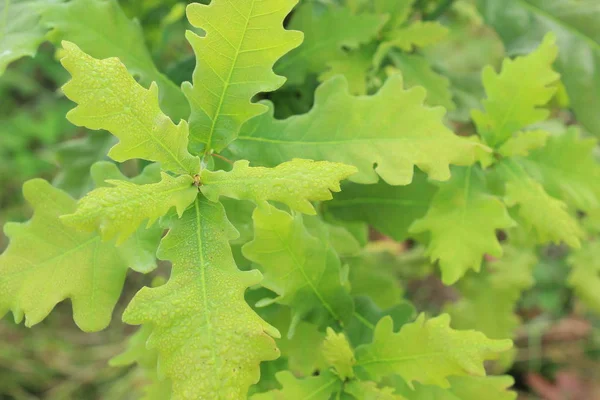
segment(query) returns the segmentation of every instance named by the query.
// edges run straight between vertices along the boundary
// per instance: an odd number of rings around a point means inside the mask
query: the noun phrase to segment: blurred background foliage
[[[102,132],[87,132],[70,124],[64,117],[72,105],[58,89],[69,79],[57,60],[60,54],[51,40],[42,44],[35,56],[20,59],[10,64],[0,81],[0,225],[8,220],[21,221],[29,218],[29,210],[23,204],[21,185],[27,178],[42,177],[78,197],[90,190],[89,168],[95,162],[104,160],[106,152],[114,143],[114,137]],[[566,285],[569,257],[568,250],[560,246],[536,248],[530,262],[535,282],[526,282],[524,295],[513,299],[509,307],[514,307],[522,323],[516,330],[515,351],[505,365],[489,366],[501,370],[509,366],[522,399],[600,399],[600,318],[580,303]],[[79,331],[73,323],[69,305],[61,304],[46,320],[33,329],[13,324],[9,316],[0,321],[0,400],[139,399],[145,383],[143,371],[138,368],[109,366],[108,360],[122,352],[128,336],[136,329],[120,323],[117,317],[106,331],[90,334]],[[396,53],[382,72],[371,76],[357,91],[374,93],[388,74],[400,69],[409,85],[430,85],[434,92],[440,81],[409,68],[424,59],[433,71],[449,81],[451,98],[427,97],[430,102],[444,105],[449,110],[448,122],[459,133],[473,131],[469,113],[482,99],[481,72],[484,65],[499,66],[503,57],[530,50],[530,39],[541,24],[533,17],[528,20],[534,26],[528,32],[526,22],[520,20],[519,30],[492,16],[503,14],[493,7],[517,8],[512,1],[417,0],[414,14],[425,20],[438,20],[449,29],[446,36],[422,49]],[[372,230],[369,235],[372,241],[367,248],[373,263],[386,266],[381,276],[370,281],[394,286],[420,310],[434,315],[443,310],[468,318],[460,294],[484,287],[500,260],[487,259],[484,273],[468,275],[455,289],[443,285],[419,246],[411,242],[398,243]],[[127,18],[139,20],[150,55],[158,70],[176,85],[190,79],[195,63],[192,51],[184,37],[185,29],[192,29],[185,18],[185,2],[174,0],[122,0],[118,2]],[[299,84],[288,85],[267,97],[277,105],[278,118],[309,111],[320,77],[314,76]],[[568,94],[578,82],[568,81],[556,100],[556,117],[567,123],[574,117],[560,108],[568,104]],[[165,267],[150,275],[130,274],[123,298],[134,293],[136,288],[165,273]],[[134,175],[143,165],[128,163],[119,167],[128,175]],[[596,122],[585,109],[581,114],[592,132]],[[486,318],[484,309],[474,315],[480,325]],[[0,234],[0,252],[6,245],[6,238]],[[600,115],[599,103],[584,106],[596,106],[596,114]],[[312,0],[326,4],[337,0]],[[385,307],[386,299],[381,297],[379,306]],[[559,59],[559,70],[567,65]],[[491,325],[496,315],[488,314]],[[268,376],[268,362],[262,371]],[[362,273],[359,265],[353,272]]]

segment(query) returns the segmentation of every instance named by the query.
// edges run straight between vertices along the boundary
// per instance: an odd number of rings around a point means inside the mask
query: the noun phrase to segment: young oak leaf
[[[584,234],[576,219],[569,213],[567,204],[549,195],[541,184],[532,179],[517,162],[506,162],[500,165],[499,173],[504,177],[505,189],[504,201],[508,207],[518,206],[518,214],[528,226],[534,229],[540,243],[553,242],[558,243],[563,241],[572,247],[578,248]]]
[[[76,211],[61,218],[66,224],[84,230],[90,231],[99,230],[103,239],[107,240],[116,236],[119,244],[123,243],[128,237],[136,231],[143,221],[148,220],[147,227],[152,226],[156,220],[166,214],[172,207],[176,208],[178,214],[182,215],[185,210],[195,199],[198,192],[192,177],[185,175],[173,177],[163,172],[161,181],[157,183],[138,185],[134,183],[122,180],[105,180],[111,187],[101,187],[92,191],[80,200]]]
[[[89,56],[72,43],[64,41],[65,56],[60,61],[73,77],[63,88],[65,95],[79,105],[67,114],[67,118],[76,125],[94,129],[105,129],[121,140],[109,151],[109,156],[119,162],[137,158],[160,162],[164,169],[183,174],[196,174],[200,169],[199,159],[188,152],[188,127],[184,120],[176,126],[160,109],[158,103],[158,87],[153,82],[148,90],[138,84],[119,60],[115,58],[100,60]]]
[[[501,200],[487,193],[482,175],[474,167],[464,171],[457,171],[450,182],[441,187],[433,199],[426,215],[412,224],[409,232],[416,233],[430,232],[431,238],[427,248],[427,252],[433,261],[439,260],[443,282],[447,285],[451,285],[463,276],[468,269],[479,271],[483,256],[489,254],[498,257],[502,254],[502,249],[496,235],[496,230],[508,228],[515,224]]]
[[[250,102],[252,98],[260,92],[274,91],[285,83],[285,78],[275,74],[272,69],[273,65],[279,58],[302,43],[302,33],[283,29],[283,21],[298,0],[212,0],[209,5],[192,4],[187,7],[187,14],[190,24],[207,32],[203,38],[188,30],[186,36],[196,54],[197,64],[193,76],[193,86],[185,82],[182,87],[192,109],[190,120],[190,148],[198,152],[220,151],[235,139],[242,125],[249,119],[266,111],[265,105]]]
[[[258,204],[269,200],[284,203],[294,210],[313,215],[317,213],[310,201],[322,201],[332,199],[331,191],[340,192],[340,181],[357,172],[355,167],[338,163],[326,162],[316,162],[311,160],[295,159],[288,162],[283,163],[274,168],[254,167],[249,167],[249,161],[243,160],[236,161],[231,171],[216,171],[203,170],[200,177],[202,185],[200,190],[210,200],[217,201],[220,196],[228,197],[240,200],[251,200]]]
[[[597,138],[581,138],[579,130],[575,127],[570,127],[562,134],[549,137],[546,145],[533,151],[523,162],[524,166],[528,173],[541,183],[550,195],[562,200],[570,206],[588,212],[600,206],[600,167],[594,153],[597,146]]]
[[[535,51],[525,56],[504,60],[501,71],[498,75],[490,65],[483,69],[482,80],[488,98],[482,102],[486,111],[472,110],[472,117],[477,127],[477,131],[485,140],[488,145],[495,147],[500,146],[514,134],[529,125],[547,118],[549,111],[539,107],[544,105],[554,96],[559,75],[551,67],[557,56],[558,52],[554,35],[549,34]]]
[[[325,310],[336,321],[344,321],[351,317],[353,304],[347,289],[342,284],[340,276],[341,264],[339,259],[328,243],[310,234],[305,226],[301,215],[293,216],[268,204],[264,207],[257,207],[253,214],[255,234],[254,239],[243,247],[244,256],[261,267],[265,277],[261,284],[279,296],[269,302],[277,302],[291,307],[294,315],[293,319],[297,322],[302,317],[315,309]]]
[[[356,350],[357,368],[375,381],[379,381],[388,376],[396,374],[401,376],[412,389],[414,381],[424,384],[436,385],[445,388],[450,387],[449,376],[485,376],[484,361],[497,358],[498,354],[511,348],[512,344],[511,340],[491,340],[481,333],[474,331],[457,331],[449,328],[450,318],[446,313],[427,321],[422,313],[415,322],[404,325],[399,332],[394,333],[392,320],[389,316],[381,319],[375,328],[373,343],[359,346]]]
[[[355,97],[349,94],[346,79],[338,76],[322,84],[316,91],[314,107],[309,113],[277,121],[273,116],[273,110],[249,121],[244,127],[238,138],[229,148],[242,158],[264,166],[274,166],[297,157],[309,159],[333,161],[356,166],[359,172],[348,178],[352,181],[365,184],[378,182],[378,175],[391,185],[407,185],[412,181],[414,166],[417,166],[435,180],[447,180],[450,176],[449,164],[469,165],[474,162],[477,149],[482,149],[481,145],[454,135],[442,122],[444,109],[424,106],[425,90],[418,87],[408,90],[403,90],[403,80],[399,74],[389,78],[376,95]]]
[[[308,74],[319,74],[323,72],[330,61],[339,59],[345,55],[343,48],[357,49],[360,44],[365,44],[372,41],[388,17],[364,12],[355,16],[348,8],[329,5],[322,11],[321,6],[312,2],[304,2],[295,10],[288,27],[304,32],[304,39],[303,43],[280,60],[275,66],[275,71],[287,77],[290,84],[298,85],[303,82]]]
[[[290,371],[280,371],[275,374],[278,382],[282,385],[282,389],[278,389],[254,395],[249,400],[329,400],[333,394],[338,393],[342,390],[342,383],[336,375],[329,371],[325,371],[319,375],[300,379],[296,378]]]
[[[170,232],[163,238],[158,251],[158,258],[172,261],[173,267],[170,279],[166,284],[156,288],[145,287],[138,292],[124,313],[123,320],[130,324],[148,324],[153,327],[146,347],[159,352],[159,372],[172,382],[173,400],[221,400],[246,398],[249,386],[259,381],[259,362],[277,358],[279,353],[271,336],[278,337],[279,332],[261,319],[245,302],[244,293],[247,288],[260,282],[261,276],[258,271],[243,272],[237,269],[228,241],[237,236],[237,232],[228,221],[221,203],[212,203],[200,195],[192,206],[186,210],[181,219],[174,215],[166,219]]]
[[[58,302],[68,298],[72,301],[74,322],[84,331],[99,331],[109,325],[112,312],[120,296],[127,269],[127,263],[112,243],[102,242],[98,234],[83,233],[62,224],[59,216],[75,211],[77,201],[40,178],[25,182],[23,189],[25,198],[34,208],[33,218],[25,223],[12,223],[5,226],[6,235],[10,238],[9,248],[0,256],[0,316],[11,310],[18,322],[25,314],[27,326],[35,325],[44,319]]]
[[[406,400],[406,398],[400,395],[395,393],[394,388],[387,387],[379,388],[375,382],[353,380],[346,383],[344,387],[344,392],[352,396],[357,400]]]
[[[158,83],[160,105],[163,110],[176,121],[189,115],[189,106],[180,88],[165,75],[159,71],[153,61],[152,56],[145,43],[144,31],[137,20],[129,18],[122,9],[117,0],[78,0],[65,2],[60,1],[54,4],[42,13],[41,24],[52,28],[47,38],[54,43],[59,44],[64,40],[75,43],[88,54],[99,59],[111,57],[117,57],[125,65],[132,75],[140,78],[140,83],[147,88],[154,81]]]
[[[331,366],[342,381],[345,381],[350,378],[354,377],[353,367],[356,362],[353,351],[347,339],[343,333],[337,333],[332,329],[328,327],[327,330],[327,334],[321,348],[325,361]]]
[[[543,148],[546,144],[548,139],[549,133],[543,130],[533,130],[529,131],[520,131],[516,133],[500,146],[498,153],[505,157],[524,156],[528,156],[532,150]]]

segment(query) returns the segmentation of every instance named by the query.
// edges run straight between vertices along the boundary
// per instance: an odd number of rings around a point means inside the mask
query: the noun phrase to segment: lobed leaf
[[[510,376],[490,376],[486,377],[474,376],[453,376],[448,379],[451,386],[445,389],[437,386],[416,384],[414,390],[407,390],[405,394],[408,400],[479,400],[484,398],[490,400],[516,400],[517,396],[516,392],[507,389],[514,384],[514,379]]]
[[[74,213],[66,215],[61,218],[66,224],[84,230],[91,231],[98,230],[105,240],[117,237],[118,243],[123,243],[129,236],[135,232],[142,223],[147,220],[147,227],[152,226],[156,220],[166,214],[172,207],[176,207],[177,213],[181,216],[185,210],[196,198],[198,191],[194,184],[193,178],[186,175],[175,178],[165,173],[161,173],[161,182],[152,184],[138,185],[127,181],[110,179],[105,181],[112,186],[98,188],[89,193],[79,201],[77,209]]]
[[[344,388],[344,392],[353,396],[357,400],[406,400],[406,398],[400,395],[395,393],[394,389],[389,387],[378,388],[375,382],[353,380],[347,383]]]
[[[193,85],[184,82],[183,89],[192,109],[190,120],[190,147],[195,152],[221,151],[236,137],[242,125],[249,119],[266,111],[265,105],[251,103],[251,99],[260,92],[274,91],[286,82],[284,78],[275,74],[272,69],[274,63],[283,55],[299,45],[302,40],[302,33],[283,29],[283,21],[298,0],[212,0],[210,5],[192,4],[187,7],[187,16],[192,25],[205,31],[206,35],[201,37],[189,30],[186,35],[196,55],[197,63],[193,76]]]
[[[13,312],[16,321],[21,321],[24,315],[26,326],[32,326],[40,322],[49,314],[56,304],[66,299],[71,299],[75,323],[84,331],[99,331],[108,326],[114,308],[121,294],[127,269],[127,263],[112,243],[102,242],[98,234],[79,232],[62,224],[60,216],[75,211],[77,201],[40,178],[25,182],[23,189],[25,198],[34,209],[33,217],[27,223],[10,223],[5,226],[5,233],[10,239],[9,247],[0,257],[0,317],[9,310]]]
[[[485,111],[473,110],[472,117],[477,127],[478,132],[490,146],[500,146],[514,134],[529,125],[546,119],[550,112],[540,107],[545,105],[554,95],[559,76],[551,67],[558,54],[555,36],[549,34],[536,50],[525,56],[520,56],[513,60],[505,59],[500,73],[496,73],[490,65],[483,69],[482,78],[487,97],[483,102]]]
[[[352,314],[352,300],[346,288],[342,285],[340,273],[341,263],[337,256],[327,243],[310,234],[307,230],[300,215],[293,216],[269,205],[255,209],[253,216],[255,233],[254,240],[243,247],[243,253],[246,258],[259,265],[264,274],[264,281],[260,284],[276,293],[278,298],[260,303],[264,305],[275,302],[291,306],[296,321],[314,309],[324,310],[336,321],[347,320]]]
[[[259,365],[261,361],[276,359],[279,353],[271,336],[278,336],[278,332],[254,313],[244,300],[244,293],[247,287],[257,284],[261,279],[259,271],[242,272],[237,269],[228,242],[237,236],[237,232],[227,220],[222,205],[208,201],[200,196],[180,219],[174,215],[166,221],[171,231],[162,240],[158,253],[160,259],[172,261],[173,267],[170,279],[165,285],[155,288],[143,288],[136,295],[124,313],[123,320],[130,324],[147,324],[153,327],[146,346],[159,352],[159,372],[172,382],[173,400],[191,399],[206,400],[219,400],[245,398],[249,387],[259,380]]]
[[[158,87],[153,83],[148,90],[136,82],[121,62],[115,58],[99,60],[89,56],[72,43],[63,42],[65,57],[60,61],[73,77],[62,89],[67,97],[79,105],[66,115],[73,124],[91,129],[106,129],[121,140],[109,151],[109,156],[119,162],[138,158],[160,162],[164,169],[178,173],[196,174],[200,168],[199,159],[187,152],[188,138],[188,126],[183,120],[176,126],[160,109],[158,103]]]
[[[67,2],[58,2],[43,12],[41,23],[53,29],[48,36],[53,43],[60,44],[63,40],[75,43],[86,53],[97,59],[116,57],[124,64],[132,75],[140,78],[140,83],[147,88],[153,82],[158,83],[158,95],[161,108],[175,121],[186,118],[189,113],[189,107],[181,89],[166,76],[159,71],[154,63],[151,55],[146,46],[143,31],[138,21],[129,19],[116,0],[72,0]]]
[[[439,260],[443,282],[447,285],[453,284],[465,274],[469,268],[479,272],[482,259],[486,253],[498,257],[502,254],[502,249],[496,235],[496,230],[510,227],[515,224],[501,200],[489,194],[485,187],[485,182],[480,172],[476,171],[473,166],[466,171],[459,171],[448,184],[442,186],[431,202],[428,212],[424,217],[414,222],[410,228],[410,232],[415,233],[430,232],[430,239],[427,249],[427,253],[433,261]]]
[[[353,97],[348,92],[347,83],[343,77],[336,77],[324,83],[317,89],[314,108],[308,113],[281,121],[274,119],[272,111],[250,120],[230,148],[235,153],[259,165],[274,166],[297,157],[338,162],[356,166],[359,172],[349,177],[352,181],[365,184],[377,182],[379,174],[390,185],[405,185],[411,183],[415,164],[434,180],[447,180],[450,176],[449,164],[470,165],[475,161],[475,154],[482,146],[454,135],[442,122],[444,112],[443,108],[430,108],[423,105],[425,91],[421,88],[404,90],[401,76],[397,75],[388,79],[378,94],[371,96]]]
[[[353,351],[347,339],[343,333],[337,333],[328,327],[327,330],[327,335],[322,345],[322,353],[327,364],[333,368],[337,376],[343,381],[354,377],[353,367],[356,362]]]
[[[212,201],[217,201],[221,195],[240,200],[251,200],[258,204],[262,203],[268,200],[284,203],[294,210],[309,214],[315,214],[316,212],[310,201],[320,201],[329,200],[333,197],[330,191],[339,192],[340,186],[339,181],[346,178],[356,172],[356,168],[344,164],[328,162],[315,162],[311,160],[294,159],[288,162],[283,163],[274,168],[254,167],[249,167],[249,161],[243,160],[235,162],[232,171],[215,171],[203,170],[200,177],[202,184],[201,189],[203,194]]]
[[[511,340],[491,340],[481,333],[474,331],[456,331],[449,327],[450,317],[446,314],[427,320],[422,313],[415,322],[404,325],[398,333],[393,333],[392,318],[384,317],[376,326],[372,343],[363,345],[356,349],[357,367],[362,368],[369,377],[378,381],[389,375],[398,374],[412,387],[414,381],[424,384],[436,385],[445,388],[450,387],[449,376],[485,376],[484,361],[496,358],[498,353],[507,350],[511,347]]]

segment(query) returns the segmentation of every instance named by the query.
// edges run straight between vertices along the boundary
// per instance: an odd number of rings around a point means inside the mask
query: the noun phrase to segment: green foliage
[[[106,360],[114,355],[110,389],[29,390],[16,392],[1,360],[0,396],[78,398],[208,400],[426,400],[515,400],[511,376],[486,376],[507,369],[518,351],[510,345],[518,330],[530,334],[531,320],[520,297],[533,298],[551,263],[563,269],[563,292],[575,294],[591,312],[600,310],[597,235],[600,231],[600,176],[595,141],[585,135],[594,129],[595,76],[582,69],[578,83],[568,57],[585,59],[595,68],[597,33],[585,14],[578,19],[537,0],[507,1],[505,10],[485,0],[477,1],[484,18],[495,25],[511,53],[501,64],[494,39],[479,37],[482,21],[471,2],[395,0],[212,0],[186,6],[179,1],[27,0],[0,4],[0,92],[3,102],[0,153],[5,163],[0,217],[27,220],[30,214],[19,202],[15,187],[26,178],[43,175],[24,184],[23,192],[34,213],[27,222],[6,224],[7,248],[0,257],[0,317],[12,311],[15,322],[45,330],[64,309],[59,303],[70,300],[74,322],[83,331],[105,330],[112,346],[96,349]],[[121,346],[118,341],[125,331],[111,315],[122,313],[124,323],[142,326]],[[32,54],[44,39],[48,40],[34,59],[15,60]],[[510,11],[528,18],[508,22]],[[563,0],[579,12],[586,6]],[[69,111],[65,120],[67,99],[77,104]],[[5,213],[5,204],[18,205]],[[569,115],[570,104],[579,120]]]
[[[276,90],[284,83],[284,79],[273,72],[272,67],[276,60],[301,43],[302,35],[298,32],[290,32],[282,29],[282,22],[297,0],[258,1],[252,0],[224,1],[213,2],[208,6],[194,3],[187,8],[188,19],[192,25],[203,29],[207,34],[203,38],[190,31],[186,35],[196,54],[197,64],[193,77],[193,86],[184,83],[183,89],[193,110],[190,118],[191,130],[191,147],[194,151],[208,153],[214,151],[219,152],[234,140],[243,123],[266,110],[265,106],[260,104],[251,104],[250,100],[258,93]],[[230,29],[233,24],[242,29]]]

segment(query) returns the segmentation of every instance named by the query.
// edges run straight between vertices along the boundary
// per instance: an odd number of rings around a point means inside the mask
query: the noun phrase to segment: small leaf
[[[115,58],[99,60],[87,55],[72,43],[63,42],[65,57],[60,61],[74,78],[62,87],[67,97],[79,105],[66,115],[73,124],[91,129],[107,129],[121,141],[109,151],[109,156],[119,162],[137,158],[160,162],[164,169],[179,173],[187,173],[192,175],[199,172],[200,160],[187,152],[188,132],[187,124],[183,121],[177,126],[160,110],[158,103],[158,87],[153,83],[148,90],[138,84],[119,60]]]
[[[470,165],[475,161],[475,154],[482,146],[454,135],[442,122],[444,112],[443,108],[430,108],[423,105],[425,90],[419,87],[404,91],[402,79],[398,74],[389,78],[379,92],[373,96],[353,97],[348,92],[347,83],[343,77],[336,77],[324,83],[317,89],[314,108],[308,113],[281,121],[274,119],[272,111],[250,120],[230,148],[234,153],[259,165],[274,166],[297,157],[338,162],[356,166],[359,172],[349,179],[360,184],[377,183],[379,174],[389,185],[407,185],[412,181],[414,166],[417,166],[435,180],[447,180],[450,176],[449,164]]]
[[[485,376],[484,361],[496,358],[499,352],[505,351],[511,348],[511,340],[490,340],[481,333],[474,331],[457,331],[449,328],[450,318],[446,313],[438,317],[427,320],[421,314],[415,322],[404,325],[398,333],[393,333],[392,320],[389,316],[384,318],[376,325],[373,342],[356,348],[357,368],[362,368],[368,376],[377,381],[389,375],[398,374],[412,387],[412,382],[435,385],[445,388],[450,387],[449,376]]]
[[[356,172],[356,168],[344,164],[328,162],[315,162],[311,160],[296,159],[283,163],[274,168],[254,167],[249,167],[249,162],[245,160],[237,161],[231,171],[215,171],[203,170],[201,175],[202,193],[210,200],[217,201],[220,196],[224,196],[240,200],[251,200],[258,204],[268,200],[281,202],[287,205],[292,209],[308,214],[315,214],[316,212],[310,201],[319,201],[330,200],[332,196],[330,191],[339,192],[340,188],[339,181],[348,177]]]
[[[63,225],[59,216],[76,211],[76,201],[40,178],[25,182],[23,189],[25,198],[35,210],[31,220],[23,224],[10,223],[5,226],[5,233],[11,240],[8,248],[0,257],[0,316],[11,310],[18,322],[25,314],[25,324],[30,327],[40,322],[49,314],[56,304],[68,298],[72,301],[74,321],[83,331],[99,331],[108,326],[114,308],[121,294],[127,269],[127,264],[112,243],[102,242],[98,234],[82,233]]]
[[[98,188],[89,193],[79,201],[75,213],[63,216],[62,220],[68,225],[89,231],[99,230],[104,240],[116,237],[119,243],[123,243],[130,235],[136,231],[143,221],[148,220],[147,227],[152,226],[156,220],[166,214],[172,207],[176,208],[178,214],[182,215],[186,208],[194,201],[198,192],[191,177],[186,175],[175,178],[162,172],[162,180],[158,183],[139,185],[124,180],[106,180],[112,186]]]
[[[434,198],[427,213],[423,218],[416,221],[410,228],[410,232],[415,233],[430,232],[431,238],[427,248],[427,252],[433,261],[439,260],[443,282],[447,285],[451,285],[463,276],[468,269],[479,271],[484,254],[488,254],[498,257],[502,254],[502,249],[496,235],[496,230],[514,226],[515,222],[510,217],[506,208],[500,199],[489,194],[486,189],[484,178],[476,166],[464,171],[457,171],[450,182],[442,186]]]
[[[416,384],[413,390],[407,389],[401,392],[409,400],[479,400],[483,399],[492,400],[516,400],[517,396],[516,392],[507,389],[514,384],[514,379],[510,376],[490,376],[486,377],[472,376],[453,376],[448,379],[450,383],[451,387],[445,389],[437,386]]]
[[[337,333],[328,327],[327,330],[327,335],[322,345],[322,351],[327,364],[334,368],[336,373],[342,381],[349,379],[354,377],[353,367],[356,362],[353,351],[348,341],[343,333]]]
[[[506,183],[504,201],[508,207],[518,206],[518,213],[528,227],[533,228],[540,243],[552,242],[557,243],[563,241],[572,247],[580,248],[580,240],[583,236],[583,231],[574,217],[569,214],[567,206],[564,202],[552,197],[544,190],[543,186],[528,176],[518,164],[505,162],[500,167]]]
[[[489,146],[500,146],[514,134],[529,125],[546,119],[549,114],[547,110],[539,107],[545,105],[554,95],[559,75],[551,68],[558,52],[554,36],[549,34],[535,51],[525,56],[518,57],[514,60],[504,59],[501,72],[497,74],[491,66],[484,68],[482,77],[487,96],[483,103],[485,111],[473,110],[472,117],[480,134]]]
[[[243,247],[243,252],[246,257],[259,265],[264,274],[263,286],[277,293],[278,297],[270,301],[287,305],[293,308],[294,318],[298,319],[315,309],[325,310],[336,321],[347,320],[352,314],[352,300],[346,288],[342,285],[340,272],[341,268],[340,260],[328,244],[309,234],[300,215],[293,216],[269,205],[255,209],[253,216],[255,231],[254,240]]]
[[[169,282],[157,288],[143,288],[136,295],[124,313],[123,320],[130,324],[147,324],[152,326],[152,332],[147,343],[148,348],[159,353],[159,371],[173,383],[173,400],[193,399],[204,400],[244,399],[250,385],[259,381],[259,362],[277,358],[279,353],[271,336],[278,336],[278,332],[254,313],[244,300],[244,293],[247,287],[257,284],[261,279],[259,271],[241,272],[236,267],[228,241],[237,236],[237,232],[227,220],[222,206],[199,197],[180,219],[173,215],[165,221],[171,230],[162,240],[158,253],[159,258],[173,262],[173,268]]]
[[[531,151],[545,146],[549,135],[549,133],[543,130],[534,130],[530,131],[522,131],[515,133],[515,135],[509,138],[498,150],[498,153],[506,157],[521,156],[527,156]]]
[[[196,3],[188,5],[187,14],[190,24],[207,32],[203,38],[189,30],[186,35],[196,55],[197,63],[193,76],[193,85],[184,82],[183,88],[192,109],[190,120],[190,148],[196,152],[220,151],[235,139],[240,128],[247,120],[266,111],[265,105],[251,103],[251,99],[260,92],[274,91],[285,82],[284,78],[275,74],[272,69],[274,63],[283,55],[302,43],[302,33],[283,29],[283,21],[298,0],[212,0],[208,6]]]
[[[53,29],[48,35],[49,40],[58,45],[64,40],[75,43],[86,53],[95,58],[101,59],[116,57],[124,64],[132,75],[140,78],[140,83],[147,88],[152,82],[156,82],[159,88],[159,99],[161,107],[173,120],[177,121],[188,116],[189,108],[186,99],[179,87],[158,70],[145,43],[144,33],[138,21],[129,19],[116,0],[77,0],[65,2],[57,2],[43,12],[41,23]]]

